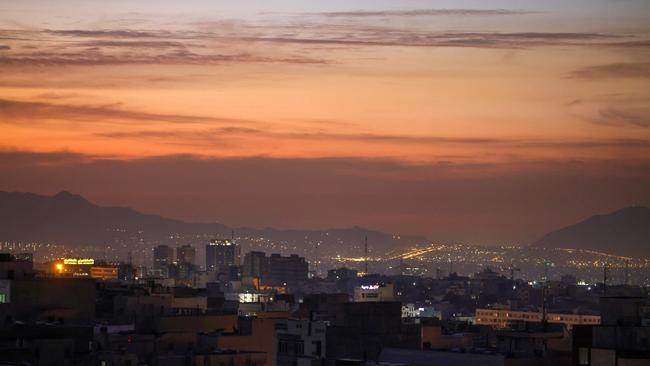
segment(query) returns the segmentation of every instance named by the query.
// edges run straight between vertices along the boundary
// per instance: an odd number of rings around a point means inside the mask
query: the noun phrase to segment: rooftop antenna
[[[366,235],[365,237],[365,243],[364,247],[365,253],[364,261],[365,267],[365,274],[368,275],[368,239]]]
[[[231,240],[234,241],[235,233],[234,235],[234,230],[231,230]]]
[[[130,250],[128,253],[128,262],[129,266],[132,266],[132,253]]]

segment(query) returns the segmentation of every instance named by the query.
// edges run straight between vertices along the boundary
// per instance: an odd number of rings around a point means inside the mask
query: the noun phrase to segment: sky
[[[101,205],[122,206],[189,221],[216,222],[237,226],[320,229],[358,225],[394,233],[421,234],[433,240],[491,244],[527,244],[549,231],[588,217],[632,205],[650,205],[650,2],[641,0],[527,1],[394,1],[174,1],[3,1],[0,5],[0,190],[53,194],[61,190],[76,192]]]

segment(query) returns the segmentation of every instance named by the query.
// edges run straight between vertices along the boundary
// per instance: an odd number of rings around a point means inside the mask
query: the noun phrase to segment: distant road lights
[[[64,268],[64,265],[61,263],[57,263],[55,266],[56,270],[60,273],[62,273]]]

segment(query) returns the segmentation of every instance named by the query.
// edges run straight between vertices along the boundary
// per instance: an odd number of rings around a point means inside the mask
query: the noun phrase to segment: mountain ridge
[[[632,206],[604,214],[593,215],[579,222],[548,233],[531,245],[536,247],[585,249],[604,252],[610,254],[625,256],[635,256],[650,257],[650,208],[639,206]]]
[[[173,234],[201,235],[216,237],[218,233],[229,235],[232,230],[236,231],[238,236],[262,236],[273,240],[297,242],[301,238],[317,239],[331,232],[349,240],[359,241],[359,237],[368,236],[376,250],[390,250],[395,241],[392,234],[356,226],[323,230],[313,229],[291,229],[232,227],[218,223],[193,223],[152,214],[143,213],[128,207],[96,205],[80,195],[65,191],[49,196],[26,192],[10,192],[0,191],[0,241],[60,243],[73,246],[91,245],[96,246],[113,240],[116,230],[124,230],[128,232],[142,232],[144,237],[153,241],[163,240]],[[416,236],[405,236],[404,244],[425,243],[427,238]]]

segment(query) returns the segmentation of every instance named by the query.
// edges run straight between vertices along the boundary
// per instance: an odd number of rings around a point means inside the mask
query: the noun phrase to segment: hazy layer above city
[[[73,1],[3,1],[0,18],[0,190],[53,194],[66,189],[101,205],[131,207],[141,211],[194,222],[217,222],[231,226],[319,229],[359,225],[391,233],[423,235],[433,240],[469,242],[479,244],[527,244],[554,230],[594,215],[630,206],[650,206],[650,26],[650,4],[646,1],[273,1],[236,4],[201,1],[85,2]]]

